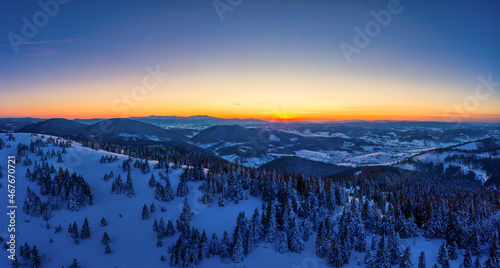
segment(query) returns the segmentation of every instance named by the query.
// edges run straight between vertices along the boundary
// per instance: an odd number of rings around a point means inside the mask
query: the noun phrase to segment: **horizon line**
[[[424,119],[418,120],[420,119],[280,119],[276,118],[272,119],[257,118],[247,117],[249,118],[227,117],[219,117],[207,115],[203,115],[198,115],[183,116],[171,115],[159,115],[139,116],[117,117],[93,117],[89,118],[71,117],[33,117],[29,116],[13,117],[0,117],[0,119],[36,119],[47,120],[54,119],[77,120],[98,120],[121,119],[147,118],[150,117],[176,117],[180,118],[203,117],[230,120],[254,120],[263,121],[271,123],[293,122],[298,123],[313,123],[346,122],[418,122],[422,123],[426,122],[445,123],[479,123],[496,124],[500,123],[500,120],[456,120],[444,121]]]

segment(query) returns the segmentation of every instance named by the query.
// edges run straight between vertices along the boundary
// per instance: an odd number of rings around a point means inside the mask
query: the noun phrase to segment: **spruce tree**
[[[374,265],[371,253],[369,249],[367,249],[366,252],[364,259],[364,263],[366,264],[366,268],[375,268]]]
[[[418,268],[426,268],[425,254],[424,251],[421,251],[418,261]]]
[[[149,219],[149,212],[148,208],[146,204],[144,204],[142,212],[142,220],[146,220]]]
[[[223,260],[227,259],[229,258],[231,254],[231,250],[229,237],[227,231],[224,231],[223,238],[220,245],[220,255]]]
[[[104,245],[108,245],[110,241],[110,237],[108,236],[107,232],[104,232],[104,233],[103,237],[101,241]]]
[[[339,244],[337,243],[333,243],[330,250],[328,258],[328,262],[331,267],[339,268],[343,266],[344,264],[344,260],[342,254],[343,256],[342,250]]]
[[[390,260],[391,264],[398,264],[401,257],[401,252],[399,234],[397,233],[393,230],[389,238],[388,245],[388,249],[390,256]]]
[[[166,231],[165,230],[165,235],[168,237],[172,236],[176,233],[175,232],[174,226],[171,220],[169,220],[167,224]]]
[[[466,252],[464,256],[463,265],[462,263],[463,267],[464,268],[471,268],[473,267],[472,256],[470,250],[466,250]]]
[[[279,242],[276,247],[276,251],[280,253],[285,253],[289,251],[288,243],[288,239],[287,232],[282,232],[280,238]]]
[[[236,241],[232,251],[231,257],[234,263],[241,263],[239,262],[243,261],[244,255],[244,250],[243,239],[241,234],[240,233],[236,239]]]
[[[81,268],[81,267],[76,259],[75,260],[74,258],[72,264],[67,268]]]
[[[151,177],[148,183],[149,187],[154,188],[156,185],[156,180],[154,174],[154,172],[151,176]]]
[[[390,258],[390,254],[388,251],[386,243],[385,238],[383,235],[378,244],[378,245],[374,260],[374,266],[378,268],[389,268],[391,267]]]
[[[450,260],[456,260],[458,258],[457,249],[457,245],[455,241],[451,241],[448,245],[448,255]]]
[[[400,260],[399,264],[399,268],[413,268],[413,264],[411,260],[411,256],[410,247],[407,247],[404,252],[403,255]]]
[[[212,237],[209,244],[209,253],[212,255],[219,255],[220,251],[220,245],[219,240],[216,234],[214,233],[212,236]]]
[[[444,265],[446,260],[448,260],[448,256],[446,248],[445,243],[443,243],[440,248],[438,252],[438,263],[442,265]]]
[[[31,250],[30,256],[28,262],[29,267],[32,268],[36,268],[40,267],[41,263],[41,258],[40,258],[38,250],[36,246],[34,244],[33,247]]]
[[[82,226],[81,233],[80,237],[82,238],[80,239],[90,239],[90,233],[89,222],[87,218],[88,217],[86,217]]]
[[[107,222],[105,218],[103,216],[100,222],[100,225],[103,227],[107,225]]]

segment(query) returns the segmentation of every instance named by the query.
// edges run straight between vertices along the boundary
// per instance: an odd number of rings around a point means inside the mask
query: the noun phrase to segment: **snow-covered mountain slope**
[[[60,167],[83,176],[90,187],[93,197],[93,204],[75,211],[58,210],[46,221],[41,217],[27,216],[22,209],[28,187],[39,195],[40,186],[26,178],[26,170],[34,166],[24,166],[20,163],[16,163],[16,193],[15,200],[18,206],[16,213],[16,250],[26,242],[31,246],[36,245],[41,256],[42,267],[54,267],[69,266],[76,258],[82,267],[169,267],[170,254],[166,250],[179,238],[179,231],[174,236],[163,238],[163,247],[157,247],[157,238],[153,229],[153,220],[163,218],[165,222],[177,220],[182,210],[184,197],[175,197],[171,202],[161,202],[155,199],[155,189],[148,186],[151,173],[145,175],[138,168],[132,168],[131,177],[135,193],[133,197],[110,193],[113,180],[103,181],[104,174],[112,172],[115,177],[119,175],[124,179],[128,174],[119,166],[128,156],[89,149],[74,142],[62,158],[63,162],[58,162],[58,157],[51,157],[46,161],[58,171]],[[236,204],[227,204],[224,208],[212,203],[207,206],[199,201],[203,194],[199,189],[201,182],[188,181],[189,192],[186,198],[192,210],[192,226],[206,232],[209,238],[214,232],[221,239],[223,231],[229,231],[231,240],[237,216],[243,210],[249,217],[255,208],[261,208],[262,201],[261,197],[252,197],[245,191],[246,198]],[[327,259],[315,257],[315,241],[316,233],[313,233],[300,254],[289,252],[279,254],[276,250],[276,243],[260,243],[241,263],[222,262],[218,255],[201,261],[198,267],[323,267],[327,266]],[[6,144],[0,151],[0,158],[4,176],[0,190],[0,205],[4,208],[8,203],[7,182],[5,178],[7,157],[16,154],[18,144],[22,143],[27,144],[39,138],[22,133],[14,133],[15,141],[4,140]],[[420,251],[426,252],[427,268],[436,262],[438,248],[442,241],[435,239],[428,241],[421,237],[401,240],[401,247],[411,246],[413,261],[416,265]],[[68,232],[68,225],[74,222],[81,228],[85,218],[89,221],[90,239],[79,239],[78,245]],[[7,242],[9,219],[3,212],[0,218],[0,235]],[[178,185],[183,169],[170,169],[168,176],[174,190]],[[353,252],[348,267],[364,267],[363,261],[364,253]],[[9,252],[2,249],[0,256],[0,267],[10,267]],[[145,204],[149,206],[154,203],[156,210],[149,213],[149,219],[142,220],[142,209]],[[105,255],[105,246],[100,242],[105,231],[109,235],[111,252]],[[104,156],[116,156],[118,161],[101,164],[100,159]],[[40,157],[27,151],[28,158],[40,163]],[[54,150],[59,151],[63,148],[50,144],[44,151]],[[461,258],[451,261],[452,267],[458,267],[462,260]],[[101,220],[104,216],[107,222],[107,226],[101,226]],[[151,169],[159,181],[159,170]],[[60,224],[63,229],[59,232],[53,231]],[[43,202],[47,196],[41,195]],[[166,261],[160,260],[163,255]],[[162,212],[162,206],[167,210]],[[156,162],[150,161],[151,166]]]

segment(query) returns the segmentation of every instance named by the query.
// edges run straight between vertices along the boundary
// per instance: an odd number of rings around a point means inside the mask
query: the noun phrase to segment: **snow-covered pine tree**
[[[110,238],[108,234],[106,233],[108,232],[104,232],[103,237],[101,241],[104,245],[108,245],[110,241]]]
[[[243,240],[244,240],[241,233],[238,233],[238,235],[236,239],[235,244],[232,250],[231,255],[231,259],[236,263],[240,263],[242,260],[243,262],[244,254],[244,249]]]
[[[175,229],[172,221],[170,220],[169,220],[166,227],[165,235],[168,237],[173,236],[175,233]]]
[[[33,245],[33,247],[31,250],[30,255],[29,253],[28,266],[31,268],[39,268],[41,265],[41,258],[40,256],[37,248],[36,245]]]
[[[388,244],[388,249],[390,256],[390,260],[391,264],[398,264],[401,257],[401,251],[399,235],[393,229],[389,237]]]
[[[342,255],[343,255],[341,247],[338,243],[333,243],[330,249],[329,255],[328,258],[328,264],[332,267],[339,268],[343,266],[344,264],[344,260]]]
[[[220,243],[218,238],[216,234],[214,233],[212,236],[212,237],[209,244],[209,253],[212,255],[219,255],[220,251]]]
[[[182,197],[183,197],[187,196],[188,192],[187,177],[185,176],[181,176],[180,179],[180,181],[177,188],[177,196]]]
[[[444,265],[446,260],[448,260],[448,256],[445,243],[443,243],[440,248],[438,252],[438,255],[437,259],[439,264]]]
[[[451,241],[448,245],[448,255],[450,260],[456,260],[458,258],[457,249],[457,245],[455,241]]]
[[[154,188],[156,185],[156,180],[153,172],[151,176],[151,177],[148,183],[149,187]]]
[[[420,268],[426,268],[426,264],[425,255],[424,251],[421,251],[420,256],[419,254],[418,265],[417,267]]]
[[[80,239],[90,239],[90,233],[89,222],[87,218],[88,217],[86,217],[82,226],[81,233],[80,237],[82,238]]]
[[[74,258],[72,264],[67,268],[81,268],[81,267],[76,259],[75,260]]]
[[[290,251],[297,253],[300,253],[303,249],[304,248],[303,243],[295,217],[291,220],[291,223],[289,227],[290,230],[288,232],[289,234],[288,239],[288,243]]]
[[[276,215],[276,211],[275,206],[271,204],[271,209],[269,215],[268,228],[266,231],[265,241],[268,243],[273,243],[276,237],[277,225]]]
[[[288,242],[288,236],[286,231],[282,231],[281,234],[280,239],[276,247],[276,251],[280,253],[285,253],[289,251]]]
[[[228,259],[231,255],[231,247],[229,237],[227,231],[224,231],[223,238],[220,244],[220,255],[223,261]]]
[[[199,259],[202,260],[210,257],[209,247],[207,234],[206,233],[204,230],[199,241]]]
[[[410,247],[407,247],[404,252],[400,260],[399,264],[399,268],[413,268],[413,264],[411,260],[411,256]]]
[[[134,189],[132,182],[131,174],[129,170],[127,177],[126,183],[124,187],[125,194],[129,197],[130,197],[134,196],[135,192]]]
[[[390,258],[390,254],[387,248],[387,244],[386,241],[385,236],[382,236],[378,244],[377,250],[376,253],[374,257],[374,266],[378,268],[391,268]]]
[[[471,254],[470,250],[466,250],[466,252],[464,256],[464,259],[462,264],[463,268],[472,268],[473,266],[472,258],[472,254]]]
[[[149,212],[148,208],[146,204],[144,204],[142,211],[142,220],[146,220],[149,219]]]

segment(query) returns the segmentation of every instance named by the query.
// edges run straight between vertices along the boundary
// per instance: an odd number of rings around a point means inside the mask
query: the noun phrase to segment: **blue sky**
[[[392,15],[391,20],[360,54],[352,54],[352,62],[347,62],[339,46],[343,42],[352,44],[355,34],[354,27],[364,28],[373,18],[370,12],[387,9],[388,1],[256,1],[244,0],[220,19],[212,1],[70,1],[59,9],[27,44],[21,45],[17,54],[10,44],[9,32],[22,36],[23,16],[33,23],[33,16],[43,9],[35,1],[2,1],[0,21],[0,91],[3,96],[0,116],[16,116],[73,117],[114,116],[108,104],[142,80],[146,66],[159,66],[171,74],[171,80],[155,91],[130,114],[189,115],[201,113],[227,117],[263,117],[275,110],[289,110],[299,117],[324,118],[362,118],[379,117],[394,118],[401,106],[421,107],[423,111],[419,116],[408,114],[409,118],[429,118],[448,109],[471,94],[478,83],[477,77],[491,75],[500,81],[500,20],[498,14],[500,3],[496,1],[400,1],[401,13]],[[497,91],[472,112],[490,119],[500,117],[500,95]],[[174,107],[161,108],[160,101],[164,102],[173,98],[183,99],[191,98],[196,108]],[[273,101],[270,105],[233,109],[231,103],[245,101],[250,94],[254,102]],[[326,103],[315,101],[323,95],[335,99],[330,110]],[[97,98],[95,111],[86,111],[86,105]],[[69,101],[81,112],[65,111]],[[40,101],[21,101],[28,94]],[[41,110],[54,111],[45,113],[34,112],[33,107]],[[357,101],[356,94],[365,96]]]

